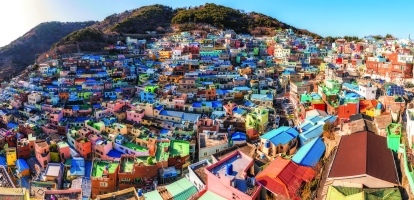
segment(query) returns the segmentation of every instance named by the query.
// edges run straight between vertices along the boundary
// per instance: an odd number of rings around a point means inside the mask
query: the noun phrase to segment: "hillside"
[[[88,22],[50,22],[42,23],[32,29],[22,36],[5,46],[0,48],[0,77],[7,77],[14,74],[18,73],[27,67],[28,65],[33,64],[36,54],[40,54],[44,52],[49,50],[52,45],[60,40],[65,36],[77,30],[82,29],[88,26],[92,25],[97,22],[90,21]]]
[[[67,36],[55,44],[49,53],[54,52],[59,54],[76,52],[78,46],[83,51],[101,51],[105,45],[113,44],[127,35],[132,35],[141,39],[148,39],[153,35],[147,35],[145,31],[157,31],[158,35],[172,32],[172,25],[182,31],[186,31],[199,30],[202,26],[207,24],[219,29],[232,29],[239,33],[249,33],[253,35],[270,35],[274,34],[276,29],[284,29],[291,28],[295,33],[302,34],[307,34],[319,38],[320,36],[309,31],[296,28],[271,17],[258,13],[243,13],[238,10],[219,5],[207,3],[198,7],[182,8],[173,9],[170,7],[158,4],[149,6],[145,6],[118,14],[114,14],[107,17],[102,21],[84,29],[75,32]]]

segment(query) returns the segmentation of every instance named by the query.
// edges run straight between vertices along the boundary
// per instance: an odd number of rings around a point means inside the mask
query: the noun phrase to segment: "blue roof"
[[[319,100],[323,98],[317,93],[311,93],[311,96],[313,100]]]
[[[175,111],[165,110],[163,110],[158,114],[166,116],[179,117],[181,118],[183,116],[183,112]]]
[[[256,106],[253,102],[247,101],[243,104],[246,106],[251,107],[255,107]]]
[[[99,104],[93,104],[93,108],[96,109],[101,108],[103,107]]]
[[[214,83],[212,82],[202,82],[203,85],[212,85]]]
[[[216,92],[217,95],[223,95],[224,94],[223,90],[219,89],[217,89]]]
[[[91,174],[92,162],[90,161],[85,161],[85,177],[88,178],[92,175]]]
[[[277,129],[275,129],[259,137],[265,139],[266,139],[273,143],[275,145],[283,144],[283,145],[288,143],[299,135],[298,131],[288,126],[282,126]]]
[[[166,129],[162,129],[160,132],[161,135],[166,134],[171,130]]]
[[[329,116],[327,116],[323,118],[319,121],[318,122],[319,124],[323,124],[327,122],[328,120],[330,123],[334,123],[336,121],[337,117],[338,116],[327,115]]]
[[[29,168],[29,167],[25,160],[21,158],[20,158],[15,161],[15,162],[17,169],[21,172],[25,170],[28,170]]]
[[[198,102],[194,102],[192,106],[198,108],[202,106],[202,104]]]
[[[310,122],[303,122],[305,123],[301,123],[298,127],[299,130],[301,127],[302,131],[303,132],[304,132],[308,130],[314,126],[315,125]]]
[[[200,114],[184,113],[182,116],[182,120],[185,121],[193,121],[193,122],[197,120],[197,118],[201,116],[201,114]]]
[[[80,157],[74,157],[76,158],[72,158],[71,166],[70,171],[70,175],[75,176],[84,176],[85,174],[85,163],[84,158]]]
[[[310,122],[314,124],[315,124],[322,119],[321,117],[317,116],[310,116],[304,119],[305,122]]]
[[[300,134],[299,135],[300,141],[302,145],[307,143],[311,139],[321,136],[323,132],[323,124],[319,124],[315,126],[314,126],[305,132],[303,132]]]
[[[162,110],[163,108],[163,106],[161,105],[158,106],[154,109],[158,110]]]
[[[217,101],[213,101],[212,103],[212,107],[215,108],[219,108],[223,106],[222,103],[223,102]]]
[[[325,151],[326,148],[324,143],[320,137],[314,139],[299,149],[297,153],[292,157],[292,161],[298,164],[305,166],[311,167],[315,167]]]
[[[107,154],[107,156],[114,158],[120,158],[122,154],[122,153],[114,149],[110,150]]]
[[[236,107],[233,109],[233,113],[234,112],[238,114],[243,114],[244,112],[248,112],[247,111],[241,108]]]
[[[7,125],[7,127],[9,127],[13,129],[18,127],[18,125],[12,122],[9,122]]]
[[[0,156],[0,165],[2,166],[6,166],[7,165],[6,158],[5,156]]]
[[[359,86],[357,85],[352,84],[348,83],[343,83],[343,87],[345,87],[351,90],[358,91],[359,90]]]
[[[241,132],[236,132],[232,134],[232,138],[230,138],[234,141],[242,141],[246,140],[246,134]]]
[[[72,110],[74,111],[79,110],[79,106],[75,105],[76,106],[72,106]]]

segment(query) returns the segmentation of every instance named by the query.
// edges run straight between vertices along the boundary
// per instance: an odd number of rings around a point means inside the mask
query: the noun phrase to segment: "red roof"
[[[342,178],[362,175],[366,174],[376,178],[393,184],[398,185],[398,178],[393,155],[391,150],[387,146],[387,138],[368,131],[365,131],[342,136],[328,177],[333,178]]]
[[[377,101],[375,100],[361,100],[360,103],[360,112],[362,113],[366,112],[366,109],[375,108],[377,105]]]
[[[278,157],[273,161],[261,172],[256,176],[257,181],[262,185],[268,190],[275,194],[283,195],[292,199],[301,199],[297,196],[297,192],[303,182],[307,182],[311,180],[315,176],[316,172],[312,169],[308,167],[301,166],[289,160],[284,159],[280,157]]]

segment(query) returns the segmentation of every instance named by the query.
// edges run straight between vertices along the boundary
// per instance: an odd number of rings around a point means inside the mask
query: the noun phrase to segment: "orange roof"
[[[366,112],[367,109],[374,108],[376,107],[378,102],[375,100],[360,100],[360,112],[362,113]]]
[[[290,160],[283,159],[282,157],[278,157],[273,161],[262,171],[256,176],[257,181],[268,190],[273,193],[282,195],[291,198],[296,199],[300,199],[296,194],[302,183],[310,181],[315,176],[316,172],[311,168],[298,165]]]

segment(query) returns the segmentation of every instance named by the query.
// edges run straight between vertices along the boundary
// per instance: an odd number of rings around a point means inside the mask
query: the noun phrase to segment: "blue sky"
[[[107,16],[116,13],[124,12],[123,11],[157,3],[167,5],[172,7],[197,6],[209,2],[223,5],[238,9],[242,9],[248,12],[252,11],[259,12],[274,17],[281,21],[299,28],[305,29],[314,32],[323,36],[338,36],[349,35],[362,37],[366,35],[370,35],[379,34],[384,35],[388,33],[401,38],[406,38],[410,32],[414,34],[413,17],[410,15],[412,6],[414,8],[414,1],[398,0],[391,1],[379,0],[373,1],[365,0],[361,1],[355,0],[316,0],[312,1],[306,0],[242,0],[238,1],[232,0],[212,0],[208,1],[198,0],[115,0],[20,0],[5,0],[0,2],[0,8],[2,8],[2,12],[0,12],[0,27],[2,27],[0,38],[0,46],[4,46],[25,33],[35,26],[42,22],[51,21],[83,21],[92,20],[101,21]]]

